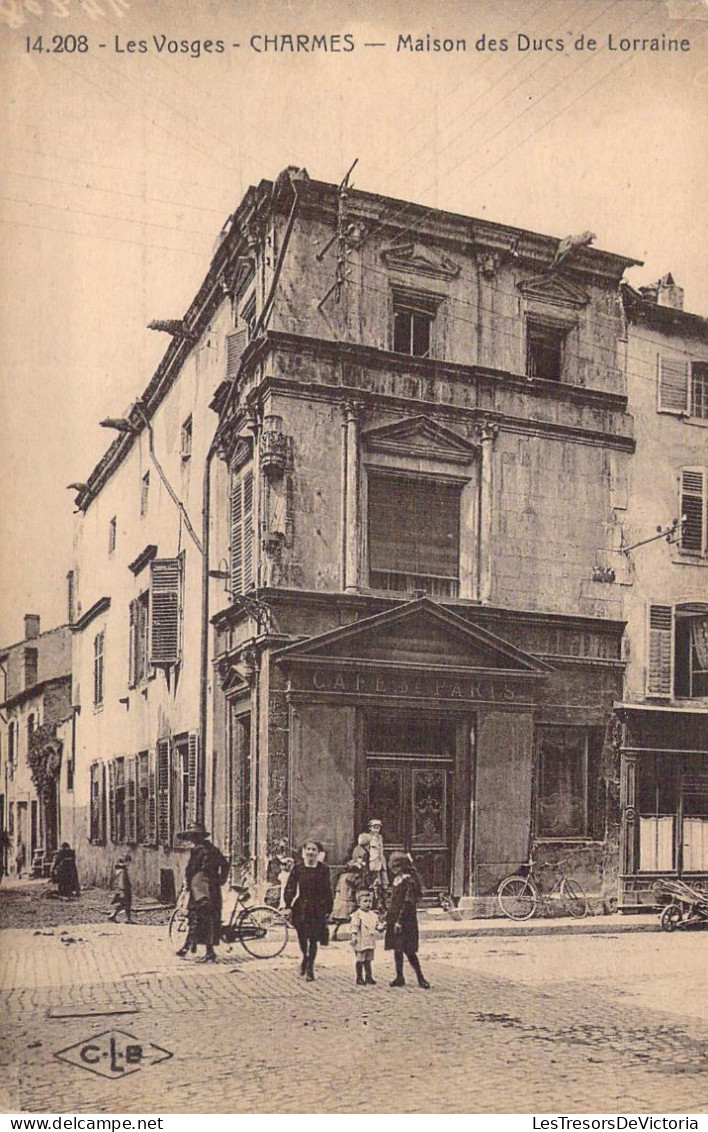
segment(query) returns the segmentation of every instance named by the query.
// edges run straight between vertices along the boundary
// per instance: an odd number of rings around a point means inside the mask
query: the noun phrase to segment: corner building
[[[236,857],[253,857],[260,876],[282,838],[294,847],[308,835],[323,841],[330,866],[342,865],[370,816],[382,818],[387,847],[412,851],[430,896],[446,891],[468,903],[487,895],[534,850],[542,869],[563,858],[588,891],[611,901],[617,893],[619,797],[605,738],[614,703],[623,699],[622,588],[627,581],[621,538],[634,440],[618,343],[622,332],[619,280],[633,261],[585,246],[561,255],[555,238],[313,181],[301,169],[249,190],[220,251],[233,328],[227,336],[227,370],[211,404],[218,415],[221,526],[211,548],[212,560],[228,559],[227,600],[214,616],[213,729],[207,757],[207,817],[218,841]],[[249,251],[229,258],[228,246],[242,246],[249,232]]]

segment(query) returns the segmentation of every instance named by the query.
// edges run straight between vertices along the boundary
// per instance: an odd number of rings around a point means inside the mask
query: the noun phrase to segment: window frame
[[[686,351],[657,351],[657,412],[674,416],[692,422],[704,422],[708,425],[708,359],[691,358]],[[701,394],[701,412],[697,411],[698,403],[696,394],[698,383],[697,378],[700,378]]]
[[[705,558],[708,554],[708,467],[695,465],[681,467],[678,476],[678,501],[679,515],[682,519],[677,547],[680,555],[695,558]],[[685,545],[687,530],[692,532],[695,519],[695,510],[691,512],[692,526],[688,527],[689,516],[686,512],[687,500],[700,500],[700,545],[698,549]],[[695,481],[700,477],[700,491],[695,491]],[[693,477],[694,483],[689,486],[689,477]],[[683,522],[685,516],[687,521]]]
[[[535,737],[536,760],[535,816],[534,825],[536,838],[545,842],[553,841],[574,842],[596,840],[593,830],[591,767],[592,759],[591,745],[592,741],[592,727],[585,725],[544,723],[537,726]],[[554,733],[569,732],[577,733],[582,739],[580,776],[582,780],[582,831],[560,833],[547,831],[543,824],[542,805],[542,790],[544,767],[543,752],[543,736]]]
[[[532,313],[528,313],[525,319],[525,374],[528,380],[544,380],[558,384],[565,382],[566,349],[568,337],[571,327],[564,321],[549,316]],[[558,354],[557,374],[553,375],[546,372],[535,372],[537,363],[532,363],[535,336],[553,335]]]
[[[679,642],[677,624],[696,618],[708,617],[708,603],[704,603],[704,610],[697,610],[692,603],[669,603],[648,600],[647,605],[647,629],[645,659],[645,693],[648,699],[675,700],[694,702],[708,700],[708,695],[693,695],[694,671],[704,675],[708,669],[693,669],[693,656],[695,647],[690,634]],[[677,690],[678,677],[684,680],[687,672],[689,683],[689,695]],[[688,651],[677,664],[677,651],[679,647]],[[657,610],[664,619],[664,625],[657,624]]]
[[[232,471],[229,498],[229,590],[232,600],[248,593],[254,588],[257,577],[255,524],[256,514],[255,480],[253,463],[249,460]]]
[[[391,351],[402,356],[418,358],[422,360],[429,359],[435,356],[436,337],[435,333],[440,309],[444,296],[424,291],[419,291],[409,288],[394,286],[392,290],[391,329],[390,345]],[[397,348],[397,321],[400,316],[407,316],[410,320],[408,335],[409,347],[403,350]],[[414,350],[416,320],[420,319],[427,327],[427,347],[425,351]]]
[[[140,505],[139,512],[141,518],[146,518],[149,508],[150,484],[150,472],[148,469],[141,478],[140,499]]]
[[[103,708],[105,697],[105,628],[94,635],[93,682],[93,705],[95,711]]]
[[[109,521],[108,556],[112,556],[115,552],[117,544],[117,516],[113,516]]]
[[[413,593],[421,589],[433,596],[442,598],[459,596],[461,587],[463,526],[462,521],[462,495],[467,481],[461,477],[389,467],[368,466],[366,480],[366,544],[367,548],[366,583],[369,589],[389,593]],[[457,496],[457,524],[456,575],[445,575],[420,572],[413,574],[393,568],[387,569],[372,566],[372,483],[380,485],[387,481],[392,485],[404,482],[425,489],[426,485],[431,488],[449,487]],[[410,583],[401,589],[374,581],[374,574],[396,576],[410,578]],[[433,551],[428,547],[426,552],[429,556]],[[439,587],[434,586],[437,579],[440,583]]]
[[[182,423],[180,433],[180,457],[182,464],[186,464],[191,460],[193,447],[193,415],[191,412]]]

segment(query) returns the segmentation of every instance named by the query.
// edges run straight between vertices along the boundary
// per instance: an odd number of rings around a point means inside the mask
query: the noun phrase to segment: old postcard
[[[0,0],[2,83],[2,511],[0,625],[0,962],[2,1105],[8,1128],[121,1128],[178,1130],[195,1113],[224,1127],[233,1114],[478,1114],[534,1129],[698,1128],[708,1100],[704,930],[708,917],[708,278],[705,271],[708,54],[706,0],[298,0]]]

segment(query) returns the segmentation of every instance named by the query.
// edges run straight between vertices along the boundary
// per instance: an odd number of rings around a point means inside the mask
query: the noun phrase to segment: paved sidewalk
[[[503,917],[478,919],[454,918],[447,913],[432,909],[420,918],[419,928],[422,938],[482,937],[486,938],[537,935],[609,935],[660,930],[659,917],[656,913],[619,914],[590,916],[580,919],[569,917],[533,918],[523,921],[516,921]],[[346,925],[340,934],[346,935]]]

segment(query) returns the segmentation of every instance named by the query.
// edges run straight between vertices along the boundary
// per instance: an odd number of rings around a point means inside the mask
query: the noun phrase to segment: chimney
[[[657,286],[657,305],[671,308],[677,310],[683,310],[684,304],[684,290],[675,283],[671,274],[669,273],[658,281]]]
[[[36,614],[25,614],[24,618],[25,636],[25,640],[35,640],[40,634],[40,616]]]

